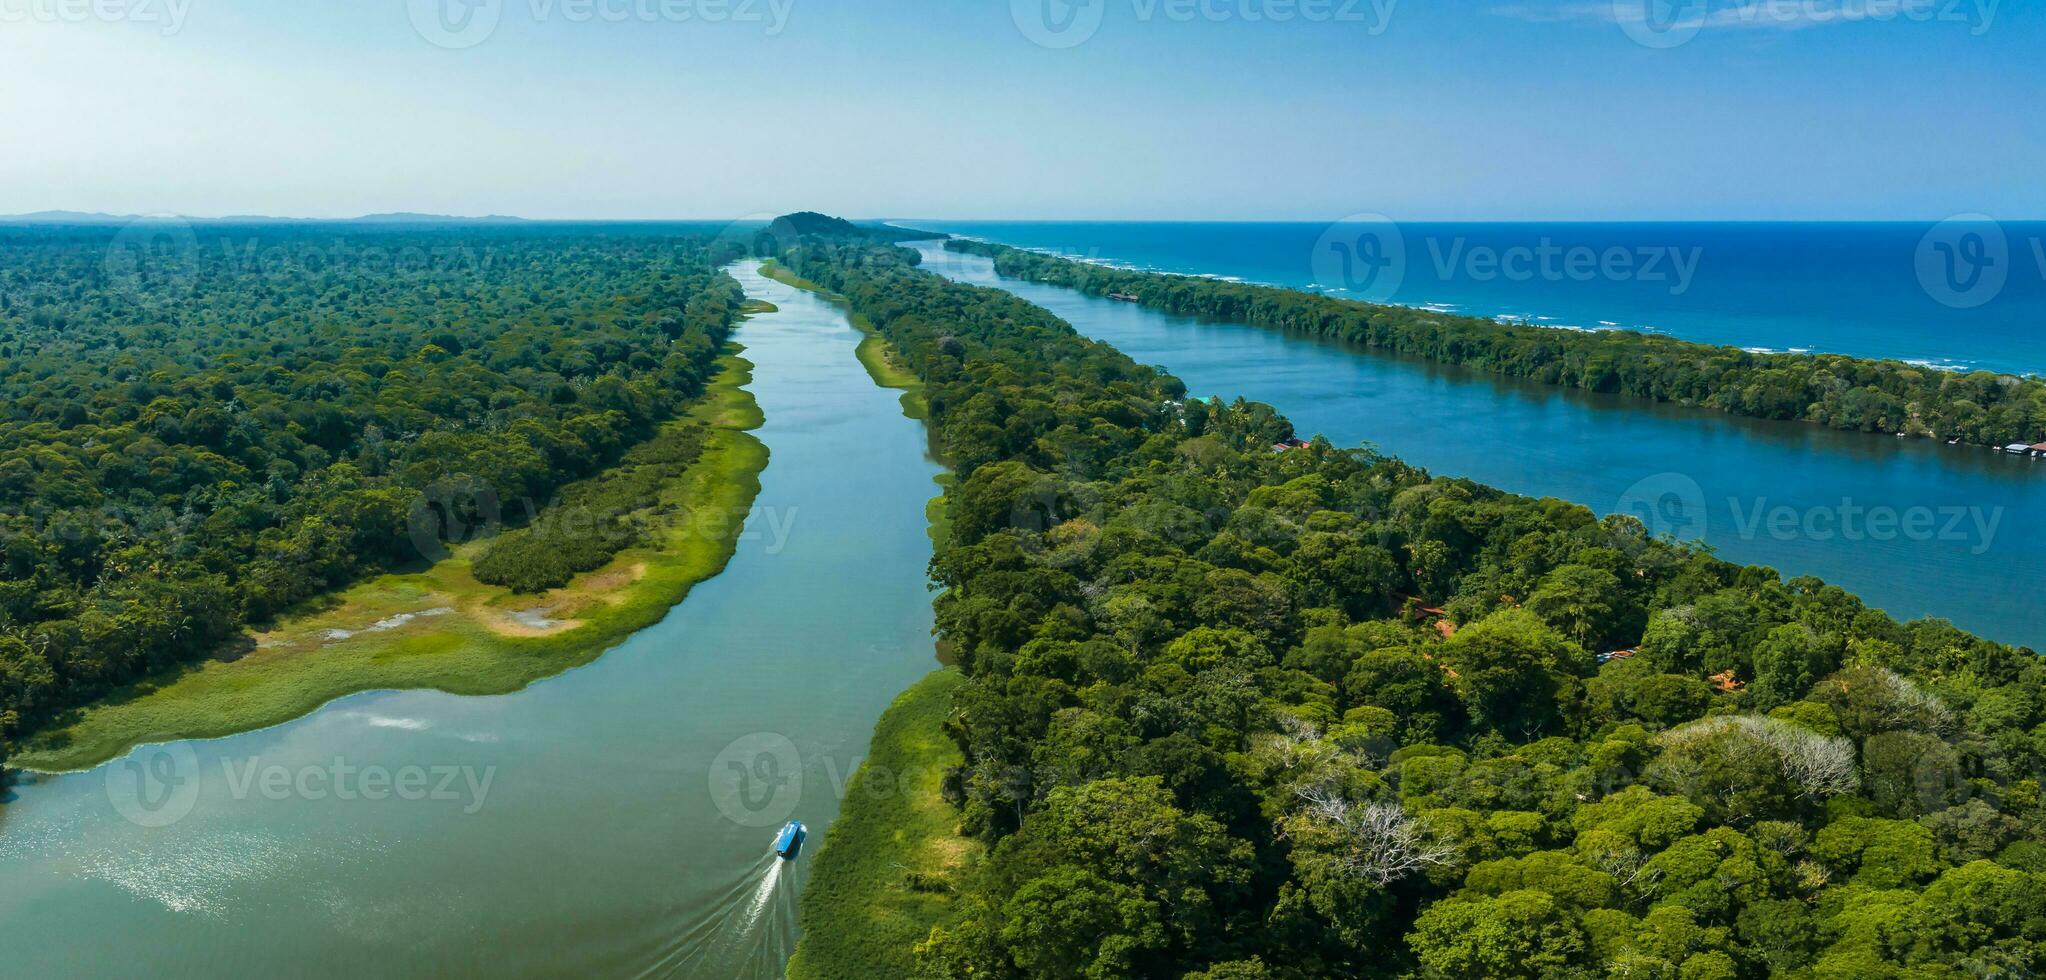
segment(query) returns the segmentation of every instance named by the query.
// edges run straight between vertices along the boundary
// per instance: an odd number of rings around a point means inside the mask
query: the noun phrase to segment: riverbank
[[[955,667],[934,671],[897,698],[876,724],[868,754],[848,784],[839,818],[829,828],[800,902],[803,935],[787,968],[791,980],[909,975],[915,967],[909,952],[932,928],[951,921],[958,878],[980,854],[980,844],[959,834],[957,810],[941,795],[945,771],[963,763],[963,756],[942,727],[951,713],[952,694],[965,680]],[[759,271],[776,281],[817,294],[844,309],[849,321],[863,336],[854,353],[877,386],[900,390],[904,416],[928,423],[929,411],[922,381],[866,317],[851,310],[844,298],[769,260]],[[924,506],[934,553],[944,548],[950,533],[944,494],[954,481],[949,469],[933,477],[941,491]]]
[[[960,879],[980,856],[980,844],[958,834],[958,812],[941,794],[945,772],[964,761],[960,751],[943,730],[955,692],[966,680],[955,667],[935,671],[897,698],[877,724],[869,755],[848,784],[838,819],[831,825],[801,897],[802,937],[787,969],[790,980],[913,975],[915,965],[911,951],[930,931],[953,920]]]
[[[766,445],[749,433],[764,421],[750,391],[751,365],[729,344],[716,376],[692,410],[668,426],[703,425],[707,430],[702,454],[683,476],[662,489],[660,509],[686,518],[665,524],[661,547],[627,549],[601,569],[579,575],[563,588],[525,596],[478,582],[469,571],[481,544],[459,546],[450,557],[418,573],[382,575],[342,591],[317,610],[288,618],[270,630],[247,637],[248,652],[195,665],[172,677],[142,681],[25,740],[9,764],[46,772],[80,770],[104,762],[139,744],[188,738],[212,738],[283,724],[347,694],[386,689],[431,689],[466,695],[504,694],[591,660],[625,637],[658,621],[697,584],[719,573],[730,558],[767,462]]]

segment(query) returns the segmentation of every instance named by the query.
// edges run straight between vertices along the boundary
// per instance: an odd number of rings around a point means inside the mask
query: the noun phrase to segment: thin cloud
[[[1954,19],[1945,12],[1950,5],[1941,0],[1707,0],[1701,3],[1670,2],[1672,16],[1656,24],[1660,29],[1723,28],[1751,28],[1795,30],[1831,24],[1903,20],[1920,21]],[[1589,22],[1624,25],[1649,23],[1651,6],[1669,0],[1618,0],[1614,2],[1577,2],[1557,4],[1506,4],[1490,7],[1489,14],[1531,23]],[[1990,0],[1986,10],[1993,11],[1997,2]]]

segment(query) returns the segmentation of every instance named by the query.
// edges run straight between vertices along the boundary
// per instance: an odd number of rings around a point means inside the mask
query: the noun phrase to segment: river
[[[903,224],[1151,271],[1209,275],[1550,326],[1615,326],[1661,333],[1697,342],[1776,350],[1813,350],[1911,361],[1943,369],[2046,373],[2046,350],[2033,340],[2046,315],[2046,222],[1468,222],[1394,222],[1381,216],[1359,216],[1340,222],[908,221]],[[1986,267],[1963,295],[1950,285],[1947,249],[1958,257],[1979,244]],[[1379,262],[1350,271],[1339,256],[1376,253]]]
[[[936,473],[922,424],[902,417],[896,392],[876,388],[853,355],[859,336],[827,303],[761,276],[748,263],[731,269],[749,294],[780,306],[739,328],[766,423],[756,432],[772,453],[756,506],[730,565],[662,619],[593,663],[505,697],[464,698],[433,692],[378,692],[349,697],[288,725],[222,739],[147,746],[91,772],[24,779],[0,815],[0,975],[200,975],[779,976],[796,938],[795,900],[808,859],[783,864],[767,848],[784,819],[805,820],[814,850],[837,811],[840,788],[866,750],[875,721],[894,696],[934,667],[924,508]]]
[[[1904,620],[1933,614],[1991,638],[2046,649],[2046,613],[2029,586],[2046,580],[2046,463],[1983,450],[1753,419],[1547,386],[1386,355],[1329,340],[1167,314],[1059,287],[999,277],[986,258],[951,253],[930,242],[917,244],[927,267],[956,280],[1005,289],[1061,315],[1082,333],[1177,374],[1195,396],[1244,397],[1273,404],[1306,435],[1321,433],[1342,446],[1366,443],[1442,474],[1642,517],[1656,531],[1704,541],[1730,560],[1825,578]]]

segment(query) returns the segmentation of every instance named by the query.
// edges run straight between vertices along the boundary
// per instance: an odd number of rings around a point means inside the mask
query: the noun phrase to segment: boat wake
[[[800,874],[796,863],[782,860],[770,851],[725,885],[715,897],[705,896],[701,918],[687,926],[645,975],[652,976],[759,978],[781,978],[797,940],[797,898]]]
[[[788,862],[776,860],[771,862],[768,871],[761,877],[759,885],[745,915],[745,923],[749,928],[760,923],[776,893],[777,887]]]

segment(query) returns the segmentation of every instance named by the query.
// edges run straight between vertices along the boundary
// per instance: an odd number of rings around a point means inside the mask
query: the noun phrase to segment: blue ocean
[[[1834,352],[1907,361],[1945,370],[2046,373],[2046,222],[1994,222],[1980,217],[1939,222],[1821,223],[1640,222],[1636,223],[1396,223],[1372,216],[1332,224],[1257,222],[1058,222],[894,220],[900,226],[937,230],[1127,267],[1312,289],[1357,298],[1541,325],[1587,329],[1626,328],[1757,350]]]

